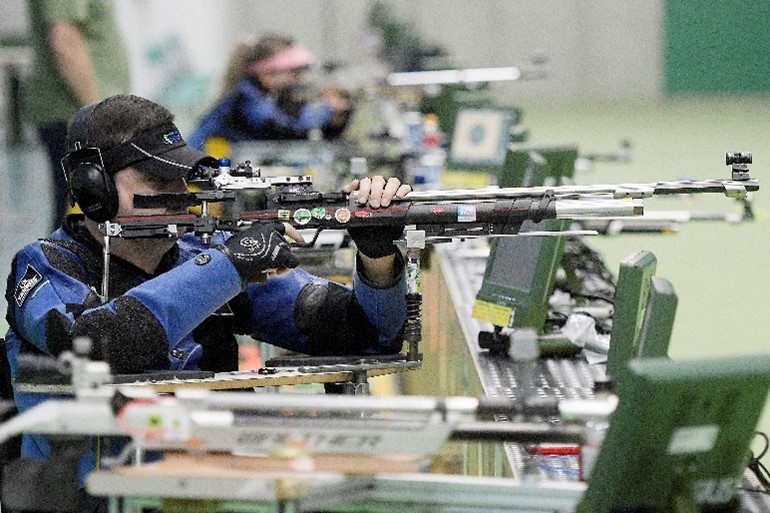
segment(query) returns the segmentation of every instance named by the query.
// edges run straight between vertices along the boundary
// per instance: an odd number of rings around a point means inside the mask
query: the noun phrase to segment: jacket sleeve
[[[7,289],[13,291],[9,298],[9,323],[17,335],[48,354],[56,355],[70,348],[74,337],[83,336],[90,338],[94,344],[94,357],[108,361],[115,373],[134,373],[150,369],[167,368],[170,349],[214,311],[241,291],[241,283],[236,271],[225,255],[217,250],[209,250],[165,273],[137,285],[103,305],[86,278],[78,274],[77,269],[62,270],[62,266],[54,266],[37,244],[19,251],[14,261]]]
[[[209,138],[217,136],[231,139],[231,135],[228,131],[226,124],[227,117],[232,108],[233,99],[228,97],[221,100],[208,111],[204,115],[199,121],[196,127],[186,139],[187,144],[192,147],[197,149],[204,150],[205,145]]]
[[[330,123],[332,116],[331,106],[322,102],[305,103],[295,117],[291,115],[280,107],[274,100],[268,97],[254,86],[243,81],[239,85],[240,93],[236,108],[240,111],[235,115],[242,125],[242,129],[256,139],[287,139],[304,138],[309,131],[314,128],[322,129]]]
[[[406,283],[403,271],[403,260],[400,260],[400,271],[392,286],[381,288],[374,287],[356,272],[352,289],[312,275],[299,268],[285,275],[271,278],[263,285],[251,285],[247,290],[252,303],[253,338],[295,351],[313,355],[381,354],[398,352],[402,347],[401,331],[406,315]]]

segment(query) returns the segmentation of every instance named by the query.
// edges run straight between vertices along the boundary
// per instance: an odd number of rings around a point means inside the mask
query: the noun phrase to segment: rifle
[[[472,192],[457,199],[446,197],[444,191],[437,191],[435,195],[412,193],[401,199],[395,199],[388,208],[375,208],[358,204],[356,192],[348,194],[340,192],[321,193],[311,190],[310,177],[301,177],[294,183],[300,187],[290,187],[272,182],[276,193],[263,196],[261,207],[256,210],[241,212],[237,217],[211,216],[206,213],[211,202],[209,192],[183,193],[183,197],[160,194],[135,196],[135,205],[139,208],[152,208],[178,201],[190,206],[196,204],[201,206],[202,215],[191,214],[121,217],[116,223],[104,224],[105,235],[127,238],[176,236],[183,228],[193,231],[206,241],[215,230],[238,231],[256,222],[286,222],[300,229],[314,229],[317,233],[309,244],[313,244],[321,230],[336,230],[360,227],[405,226],[425,232],[427,241],[436,243],[451,239],[483,236],[516,235],[526,219],[535,222],[551,219],[575,219],[637,216],[643,214],[643,205],[640,201],[558,199],[549,191],[530,197],[505,197],[507,189],[499,189],[486,197],[472,198]],[[212,201],[221,201],[233,197],[228,195]]]
[[[693,180],[605,185],[566,185],[550,187],[529,187],[412,191],[403,198],[395,198],[388,208],[375,209],[357,203],[357,193],[330,192],[324,193],[313,190],[311,176],[262,177],[259,170],[246,161],[231,170],[226,158],[218,168],[199,168],[187,182],[201,188],[198,192],[136,195],[134,201],[136,208],[183,208],[200,205],[200,215],[188,214],[123,217],[99,226],[106,237],[173,237],[184,231],[192,231],[206,242],[216,230],[233,231],[244,229],[255,222],[272,221],[287,222],[300,229],[316,229],[311,246],[321,230],[369,226],[408,226],[410,231],[424,232],[426,242],[435,243],[457,238],[484,236],[517,235],[525,220],[537,222],[549,219],[603,219],[643,215],[642,199],[658,195],[720,193],[733,198],[744,198],[748,193],[759,189],[758,181],[750,178],[745,162],[751,163],[751,153],[727,153],[728,164],[733,164],[732,180]],[[242,212],[236,216],[210,216],[210,204],[235,200],[238,192],[244,190],[261,191],[256,210]],[[536,236],[552,233],[535,232]]]
[[[198,168],[188,179],[189,184],[200,186],[202,190],[194,192],[135,195],[133,204],[138,208],[182,208],[199,205],[201,214],[156,215],[125,217],[98,225],[105,241],[105,272],[102,285],[102,300],[108,298],[109,241],[110,237],[174,237],[191,230],[207,243],[216,230],[233,231],[244,229],[255,222],[285,222],[301,229],[316,229],[315,235],[309,245],[313,245],[322,230],[358,227],[406,226],[407,315],[404,336],[409,345],[408,361],[418,361],[417,344],[421,337],[419,277],[419,250],[427,243],[442,242],[457,238],[518,235],[524,221],[538,222],[550,219],[571,219],[614,218],[643,215],[642,199],[656,195],[716,193],[739,198],[759,189],[758,182],[750,178],[746,164],[752,161],[751,153],[727,153],[726,162],[733,167],[732,180],[675,181],[640,184],[499,188],[468,190],[412,191],[402,198],[396,198],[388,208],[375,209],[357,203],[357,192],[347,193],[339,192],[321,193],[312,189],[312,178],[307,176],[264,177],[247,161],[231,169],[229,159],[221,159],[218,168]],[[208,215],[211,203],[231,201],[243,190],[261,191],[258,208],[232,217]],[[526,232],[529,236],[568,235],[564,231]]]

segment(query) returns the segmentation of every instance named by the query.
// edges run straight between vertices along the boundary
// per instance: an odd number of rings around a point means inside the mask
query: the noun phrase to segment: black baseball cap
[[[216,165],[216,159],[201,151],[187,145],[176,126],[172,123],[166,123],[149,130],[130,140],[116,147],[102,151],[102,160],[105,169],[109,174],[113,174],[125,168],[130,166],[149,174],[164,179],[186,178],[197,166],[211,166]]]

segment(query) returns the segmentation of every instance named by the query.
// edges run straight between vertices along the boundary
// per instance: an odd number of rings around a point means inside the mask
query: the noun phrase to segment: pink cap
[[[249,72],[254,74],[261,73],[292,70],[307,67],[313,62],[313,56],[311,52],[303,47],[297,45],[293,45],[278,52],[270,57],[251,63],[248,68]]]

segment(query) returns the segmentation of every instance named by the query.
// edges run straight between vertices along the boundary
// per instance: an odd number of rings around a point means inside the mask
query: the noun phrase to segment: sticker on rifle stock
[[[309,223],[312,218],[312,215],[309,209],[303,208],[299,208],[301,209],[296,210],[293,217],[294,220],[297,224],[302,225]]]
[[[335,217],[336,221],[343,224],[349,222],[351,217],[351,213],[349,209],[343,207],[336,210],[335,213]]]
[[[458,222],[475,222],[477,218],[476,215],[476,209],[475,205],[457,205],[457,218]]]
[[[291,211],[288,209],[278,209],[277,214],[278,220],[281,221],[289,221],[291,217]]]
[[[24,275],[16,287],[14,294],[15,301],[18,307],[21,307],[31,291],[42,281],[42,276],[35,268],[28,264]]]

